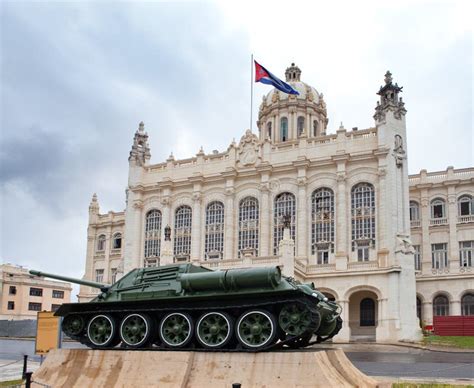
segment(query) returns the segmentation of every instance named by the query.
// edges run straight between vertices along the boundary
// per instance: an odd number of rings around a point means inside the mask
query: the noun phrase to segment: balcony
[[[409,222],[411,223],[410,224],[411,228],[416,228],[421,227],[421,220],[413,220]]]
[[[363,271],[369,269],[376,269],[380,266],[378,266],[378,261],[374,260],[372,261],[352,262],[348,262],[348,270],[359,270]]]
[[[447,218],[432,218],[434,219],[430,219],[430,226],[436,226],[447,225]]]
[[[469,223],[474,222],[474,215],[460,215],[462,216],[458,216],[457,223]]]

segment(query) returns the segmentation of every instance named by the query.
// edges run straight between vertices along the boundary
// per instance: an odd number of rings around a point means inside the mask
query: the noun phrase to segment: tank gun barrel
[[[68,277],[59,275],[52,274],[35,270],[30,270],[29,273],[33,275],[38,276],[50,278],[59,280],[73,283],[91,287],[100,289],[102,292],[106,292],[110,287],[110,285],[91,281],[73,278]]]

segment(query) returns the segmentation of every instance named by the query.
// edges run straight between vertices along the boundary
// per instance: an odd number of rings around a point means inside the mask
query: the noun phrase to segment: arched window
[[[224,237],[224,205],[220,202],[216,201],[209,204],[206,209],[206,219],[205,242],[205,259],[223,259]]]
[[[352,250],[357,252],[358,261],[369,261],[369,248],[374,246],[375,242],[375,196],[374,187],[368,183],[360,183],[352,188],[351,195],[351,202]]]
[[[298,136],[301,136],[304,130],[304,124],[305,120],[303,116],[299,116],[297,119],[297,130]]]
[[[360,326],[375,326],[375,303],[373,299],[371,298],[364,298],[360,303]]]
[[[468,195],[464,195],[458,199],[458,212],[459,216],[467,216],[474,215],[474,198]]]
[[[435,297],[433,303],[433,315],[436,316],[448,316],[449,314],[449,301],[447,297],[443,295],[438,295],[440,296]]]
[[[253,197],[246,197],[240,201],[239,208],[239,225],[238,248],[238,253],[239,257],[244,256],[247,252],[253,256],[258,256],[259,238],[259,207],[258,200]]]
[[[288,120],[286,117],[282,117],[280,121],[280,141],[287,141],[288,139]]]
[[[106,236],[102,234],[103,235],[99,235],[97,242],[97,251],[104,251],[105,249],[106,240]]]
[[[416,311],[417,317],[420,321],[421,324],[422,318],[422,302],[420,298],[418,296],[416,299]]]
[[[190,255],[191,251],[191,238],[192,216],[192,209],[188,206],[183,205],[177,208],[175,214],[174,241],[174,255],[176,261],[184,261],[189,260]]]
[[[410,221],[416,221],[420,219],[419,216],[419,204],[415,201],[410,201],[409,206]]]
[[[437,218],[444,218],[446,217],[445,208],[445,201],[441,199],[438,198],[431,201],[431,217],[432,219]]]
[[[160,255],[161,233],[162,217],[161,212],[155,209],[148,212],[146,216],[145,229],[145,243],[144,250],[145,262],[145,266],[155,266],[159,264],[158,259]]]
[[[472,293],[468,293],[463,296],[461,300],[461,305],[462,315],[466,316],[470,316],[474,315],[474,294]]]
[[[316,137],[317,135],[318,124],[317,120],[313,120],[313,136]]]
[[[122,245],[122,234],[120,233],[115,233],[113,237],[113,249],[121,249]]]
[[[329,253],[333,252],[334,246],[334,194],[332,190],[328,188],[321,188],[316,190],[312,194],[312,223],[311,240],[312,254],[317,256],[317,264],[328,264],[329,260]]]
[[[274,237],[273,241],[274,245],[274,249],[273,250],[275,255],[278,254],[278,250],[279,242],[283,239],[284,225],[283,221],[285,215],[290,215],[291,219],[290,230],[290,236],[295,242],[296,226],[296,205],[295,196],[291,193],[285,192],[280,194],[275,198],[274,209]]]
[[[267,124],[267,137],[268,139],[272,139],[272,124],[273,123],[269,122]]]

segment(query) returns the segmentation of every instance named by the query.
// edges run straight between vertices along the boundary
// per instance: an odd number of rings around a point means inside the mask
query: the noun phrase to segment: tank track
[[[86,321],[94,314],[106,313],[117,314],[123,316],[129,313],[142,313],[161,314],[169,312],[179,312],[197,315],[212,311],[222,311],[224,312],[237,311],[237,314],[231,314],[235,320],[242,312],[255,308],[268,310],[273,313],[277,321],[280,340],[258,349],[249,349],[244,347],[237,341],[231,342],[224,347],[217,349],[200,346],[194,337],[189,346],[176,348],[166,347],[160,344],[146,346],[134,349],[123,345],[104,347],[97,347],[92,344],[85,334],[81,336],[72,338],[93,349],[110,350],[149,350],[158,351],[162,350],[171,351],[179,351],[234,352],[250,352],[292,349],[296,349],[322,342],[336,335],[340,328],[337,327],[331,335],[323,338],[318,337],[318,340],[310,342],[313,335],[320,325],[320,315],[316,307],[314,298],[307,295],[301,294],[301,295],[283,298],[261,298],[264,300],[255,300],[248,303],[231,303],[229,307],[229,301],[223,303],[216,301],[212,304],[208,303],[204,306],[198,303],[172,307],[168,306],[141,308],[107,308],[101,311],[94,311],[81,312],[72,313],[83,316]],[[302,304],[308,309],[311,317],[310,322],[305,331],[297,336],[287,337],[282,333],[278,323],[278,313],[284,305],[293,303]]]

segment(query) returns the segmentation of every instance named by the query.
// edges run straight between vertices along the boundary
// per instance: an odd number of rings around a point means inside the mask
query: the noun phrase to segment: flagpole
[[[251,55],[251,87],[250,106],[250,126],[249,128],[252,132],[253,126],[252,124],[253,108],[253,66],[254,66],[253,53]]]

